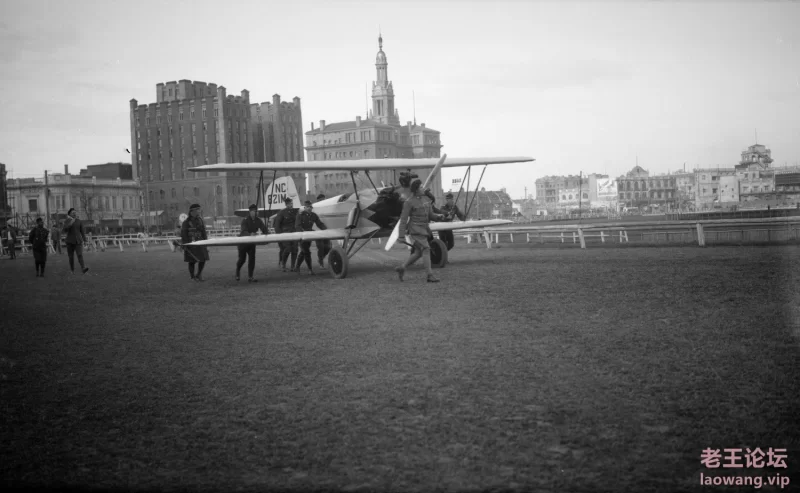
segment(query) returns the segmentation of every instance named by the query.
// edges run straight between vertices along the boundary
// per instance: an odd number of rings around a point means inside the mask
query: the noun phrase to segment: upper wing
[[[476,228],[502,225],[511,223],[514,221],[497,219],[495,220],[472,220],[464,221],[442,222],[433,222],[429,223],[430,231],[447,231],[459,229]]]
[[[207,171],[258,171],[265,170],[288,171],[302,171],[309,172],[314,171],[337,170],[350,171],[392,169],[421,169],[434,167],[440,159],[436,158],[401,159],[391,159],[332,160],[320,161],[273,162],[267,163],[228,163],[212,164],[189,168],[189,170],[198,172]],[[535,161],[530,157],[485,157],[483,158],[447,158],[441,167],[451,167],[526,162]]]

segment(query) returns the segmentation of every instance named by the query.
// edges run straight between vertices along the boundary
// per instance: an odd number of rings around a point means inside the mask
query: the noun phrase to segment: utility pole
[[[45,199],[46,219],[45,224],[47,227],[50,223],[49,206],[49,197],[50,193],[48,185],[48,172],[49,171],[45,170],[44,178],[45,186]]]
[[[580,171],[579,174],[579,195],[578,193],[579,199],[579,220],[580,222],[582,216],[581,212],[582,200],[582,171]]]

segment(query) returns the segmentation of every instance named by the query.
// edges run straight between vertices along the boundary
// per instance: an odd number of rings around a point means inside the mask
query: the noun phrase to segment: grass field
[[[352,260],[348,279],[278,273],[275,247],[258,250],[258,285],[233,281],[234,249],[214,249],[202,283],[191,283],[181,255],[162,247],[86,254],[89,274],[69,276],[66,256],[50,256],[46,278],[35,278],[31,256],[0,260],[0,429],[2,486],[146,491],[532,491],[555,492],[740,490],[700,485],[700,475],[790,475],[793,489],[799,484],[800,422],[800,249],[797,245],[747,247],[591,248],[502,244],[494,249],[461,243],[453,252],[438,284],[426,284],[421,266],[411,269],[401,284],[391,268],[408,253],[399,247],[387,254],[376,245],[365,248]],[[789,469],[706,469],[699,460],[704,448],[787,448]]]

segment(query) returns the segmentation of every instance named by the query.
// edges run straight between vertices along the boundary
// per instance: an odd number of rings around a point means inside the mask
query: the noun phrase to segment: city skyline
[[[230,91],[249,90],[253,104],[272,100],[272,94],[303,99],[304,133],[321,120],[344,121],[366,116],[380,28],[401,122],[415,120],[443,132],[443,152],[453,157],[530,155],[536,162],[488,168],[481,185],[488,190],[504,188],[515,198],[535,189],[535,179],[549,175],[606,174],[615,179],[638,164],[653,174],[684,169],[734,166],[743,150],[757,141],[771,149],[775,166],[800,164],[800,130],[795,113],[800,104],[800,36],[792,26],[800,11],[800,4],[787,2],[692,3],[678,2],[506,2],[387,2],[364,13],[357,2],[301,2],[279,7],[232,2],[222,12],[212,2],[196,2],[191,7],[151,2],[128,4],[51,3],[42,1],[3,7],[5,22],[0,24],[5,116],[0,124],[0,162],[6,163],[10,178],[105,162],[131,161],[128,100],[153,101],[156,83],[184,79],[218,83]],[[444,190],[465,171],[457,169],[442,172]],[[214,34],[229,29],[237,35],[224,38]]]

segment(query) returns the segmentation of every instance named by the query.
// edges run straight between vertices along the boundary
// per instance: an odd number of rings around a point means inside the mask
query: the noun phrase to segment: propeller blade
[[[442,165],[446,158],[447,154],[444,154],[437,163],[436,165],[425,181],[421,188],[422,190],[426,189],[435,176],[440,170]],[[396,242],[399,237],[400,222],[398,221],[395,226],[386,244],[385,251],[389,251],[393,246]]]

